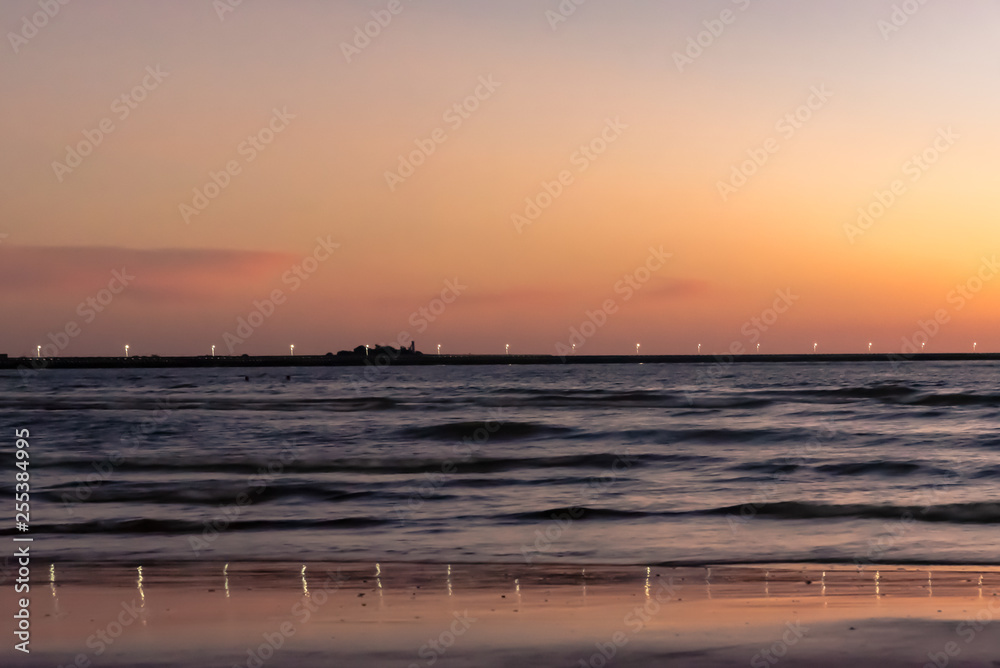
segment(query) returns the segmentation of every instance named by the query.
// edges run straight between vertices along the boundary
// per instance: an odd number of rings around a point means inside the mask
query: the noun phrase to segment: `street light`
[[[214,345],[211,346],[211,351],[212,357],[215,357],[215,350],[216,346]]]
[[[41,346],[42,345],[37,345],[36,348],[36,357],[39,357],[40,359]]]

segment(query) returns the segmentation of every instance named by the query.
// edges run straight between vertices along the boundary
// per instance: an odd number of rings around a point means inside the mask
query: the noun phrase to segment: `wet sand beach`
[[[0,655],[3,666],[404,666],[688,666],[992,666],[1000,656],[1000,640],[991,623],[1000,616],[1000,569],[968,567],[869,567],[806,565],[691,567],[387,564],[288,563],[153,564],[135,568],[61,563],[51,567],[49,580],[31,583],[31,655],[14,651],[9,640]],[[0,627],[3,637],[13,638],[13,620],[8,616]]]

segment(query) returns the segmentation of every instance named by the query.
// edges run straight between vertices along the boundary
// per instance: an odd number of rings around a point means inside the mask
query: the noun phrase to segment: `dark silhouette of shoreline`
[[[0,370],[83,369],[194,368],[315,367],[525,365],[669,364],[700,364],[849,363],[868,362],[872,363],[1000,361],[1000,353],[933,353],[906,355],[900,354],[792,354],[704,355],[573,355],[562,357],[555,355],[438,355],[386,348],[374,348],[367,351],[362,347],[361,351],[344,351],[336,355],[330,353],[320,356],[295,355],[269,356],[154,356],[108,357],[9,357],[0,355]]]

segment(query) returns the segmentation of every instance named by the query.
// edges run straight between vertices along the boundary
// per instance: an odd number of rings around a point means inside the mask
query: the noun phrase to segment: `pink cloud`
[[[245,290],[247,286],[273,281],[295,261],[295,256],[283,253],[205,249],[201,250],[175,249],[141,250],[109,247],[48,247],[0,246],[0,297],[13,297],[45,300],[78,295],[106,286],[115,271],[132,277],[128,292],[129,297],[146,301],[159,301],[205,299]]]

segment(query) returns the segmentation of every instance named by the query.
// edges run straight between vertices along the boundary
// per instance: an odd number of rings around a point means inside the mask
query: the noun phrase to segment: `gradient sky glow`
[[[546,11],[558,11],[560,0],[401,0],[402,11],[349,63],[341,47],[390,0],[245,0],[221,18],[212,0],[69,2],[27,41],[10,38],[39,7],[37,1],[11,0],[0,6],[3,150],[0,159],[0,353],[29,354],[74,320],[82,330],[60,354],[119,354],[126,342],[134,354],[205,354],[276,289],[287,298],[235,353],[325,353],[365,343],[391,343],[406,331],[426,353],[440,343],[444,352],[550,352],[609,298],[619,309],[578,350],[582,353],[657,353],[724,352],[735,342],[753,348],[755,324],[784,289],[799,299],[758,337],[764,352],[859,351],[895,352],[941,309],[949,316],[927,351],[1000,351],[1000,278],[982,266],[1000,252],[1000,85],[1000,3],[990,0],[928,1],[891,34],[884,29],[900,0],[589,0],[553,29]],[[393,191],[384,176],[439,127],[448,138]],[[232,160],[241,170],[204,210],[186,222],[179,209]],[[60,182],[52,166],[107,117],[114,129]],[[573,179],[535,221],[519,230],[511,219],[565,169]],[[718,185],[770,140],[778,150],[725,202]],[[78,309],[124,268],[136,278],[89,323]],[[661,247],[673,257],[628,299],[614,287]],[[734,19],[681,72],[674,57],[726,9]],[[898,179],[906,190],[863,235],[845,230]],[[789,138],[776,124],[805,103],[816,88],[833,92]],[[482,77],[500,83],[458,127],[443,115],[478,89]],[[610,118],[628,126],[581,172],[580,147],[600,136]],[[421,332],[419,313],[455,279],[467,289]],[[294,116],[251,161],[244,141],[267,126],[277,109]],[[312,255],[321,237],[341,246],[297,285],[287,274]],[[133,110],[114,102],[158,68],[167,74]],[[953,138],[935,162],[915,173],[909,161],[950,131]]]

